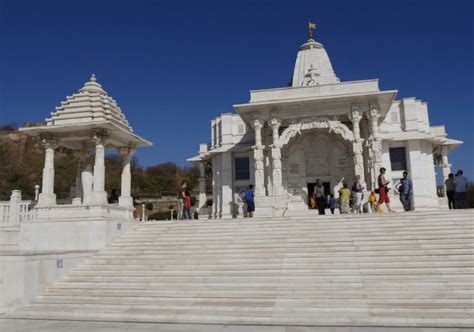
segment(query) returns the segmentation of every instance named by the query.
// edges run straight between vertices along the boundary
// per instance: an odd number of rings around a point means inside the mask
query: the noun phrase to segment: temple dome
[[[98,83],[93,73],[90,80],[76,93],[66,98],[59,107],[56,107],[56,111],[52,113],[50,118],[46,119],[48,126],[53,125],[65,125],[93,123],[108,121],[128,131],[134,132],[115,100],[111,97],[103,90],[101,85]]]
[[[307,42],[300,46],[297,56],[291,86],[296,87],[330,84],[341,82],[335,74],[329,58],[323,45],[310,38]]]

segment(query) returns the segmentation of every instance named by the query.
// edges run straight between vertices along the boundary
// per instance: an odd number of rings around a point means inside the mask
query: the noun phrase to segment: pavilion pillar
[[[360,134],[360,122],[362,118],[361,114],[358,110],[357,107],[353,107],[349,117],[352,122],[354,140],[352,146],[353,144],[353,149],[354,167],[355,175],[360,175],[360,182],[365,185],[365,176],[363,154],[363,140]]]
[[[270,120],[270,124],[272,129],[272,135],[273,143],[271,148],[272,166],[272,195],[275,196],[281,195],[282,191],[282,174],[281,153],[281,149],[279,141],[279,135],[278,131],[281,124],[280,119],[274,117]]]
[[[133,208],[133,199],[131,195],[131,158],[135,150],[133,147],[121,147],[117,150],[122,156],[122,163],[121,186],[121,194],[119,198],[118,206],[129,208]]]
[[[200,174],[199,181],[199,191],[198,208],[200,209],[204,207],[205,207],[207,199],[206,190],[206,186],[205,167],[205,163],[206,162],[202,161],[198,163],[198,165]]]
[[[445,181],[447,180],[449,175],[451,172],[451,165],[448,160],[448,154],[449,150],[447,146],[441,146],[441,151],[440,149],[442,159],[441,161],[441,165],[444,182]]]
[[[369,150],[369,158],[371,161],[371,175],[372,189],[376,188],[375,187],[375,181],[378,175],[380,168],[383,167],[382,152],[382,141],[379,130],[378,121],[380,114],[377,106],[371,105],[368,114],[369,119],[370,123],[369,130],[370,135],[368,144]]]
[[[57,144],[51,140],[47,139],[43,139],[42,144],[45,149],[45,162],[42,175],[42,185],[41,192],[38,198],[38,206],[49,206],[56,205],[56,196],[54,192],[54,179],[55,175],[54,164],[54,159],[55,151]]]
[[[93,203],[98,205],[107,204],[107,194],[105,190],[105,144],[103,135],[96,134],[94,137],[95,143],[95,159],[93,179]]]
[[[84,162],[87,157],[87,153],[83,151],[77,151],[73,153],[75,154],[74,155],[77,159],[77,169],[74,189],[75,187],[74,196],[71,203],[74,205],[80,205],[83,201],[83,195],[82,174]]]
[[[263,125],[263,120],[259,119],[254,119],[253,124],[255,135],[255,144],[253,148],[254,154],[255,183],[255,196],[265,196],[264,175],[264,148],[262,145],[262,141],[261,132]]]

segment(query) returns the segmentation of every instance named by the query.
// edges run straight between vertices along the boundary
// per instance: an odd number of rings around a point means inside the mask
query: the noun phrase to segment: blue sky
[[[74,94],[94,72],[107,92],[116,99],[137,133],[154,142],[154,147],[140,150],[136,155],[143,166],[168,161],[185,164],[185,159],[196,153],[200,142],[208,142],[210,138],[210,119],[223,112],[231,112],[233,104],[248,102],[250,90],[285,86],[291,76],[298,47],[305,41],[307,21],[311,19],[319,25],[314,38],[324,44],[337,74],[343,81],[379,78],[381,89],[399,89],[397,98],[416,97],[428,102],[431,125],[445,124],[449,137],[465,141],[463,147],[449,155],[454,168],[463,168],[470,178],[474,179],[473,154],[473,1],[281,1],[131,1],[22,1],[0,0],[0,123],[10,122],[41,121],[68,95]]]

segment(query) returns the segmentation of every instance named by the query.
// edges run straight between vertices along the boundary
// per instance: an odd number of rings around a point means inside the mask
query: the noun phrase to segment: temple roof
[[[93,133],[100,132],[107,137],[107,147],[111,148],[123,146],[152,146],[150,142],[134,133],[132,129],[117,103],[117,102],[104,91],[98,81],[93,73],[90,80],[72,96],[68,96],[46,120],[44,125],[36,126],[30,126],[19,129],[29,135],[38,136],[48,136],[60,141],[61,144],[72,149],[80,149],[85,146]]]
[[[340,80],[335,74],[331,63],[327,53],[323,45],[310,38],[309,40],[300,46],[297,56],[291,86],[298,87],[316,85],[320,85],[338,83]]]
[[[90,81],[85,83],[83,87],[76,93],[66,98],[56,110],[55,112],[51,113],[51,117],[46,119],[47,125],[54,125],[77,124],[91,123],[104,121],[109,121],[132,132],[134,132],[115,100],[111,97],[103,90],[101,85],[98,83],[94,74],[92,74]]]

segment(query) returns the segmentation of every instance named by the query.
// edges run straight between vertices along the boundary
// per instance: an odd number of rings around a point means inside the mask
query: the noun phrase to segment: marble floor
[[[74,321],[40,320],[14,319],[0,319],[0,331],[17,332],[104,332],[129,332],[136,331],[179,332],[241,332],[245,331],[266,332],[354,332],[379,332],[383,331],[392,332],[465,332],[469,329],[455,328],[404,328],[393,327],[389,328],[385,327],[322,327],[270,326],[222,325],[194,324],[171,324],[149,323],[132,323],[110,322]]]

